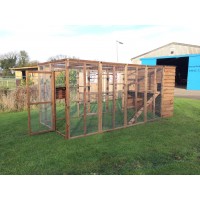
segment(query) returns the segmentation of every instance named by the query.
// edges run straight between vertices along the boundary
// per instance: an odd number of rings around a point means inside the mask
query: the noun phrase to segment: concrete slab
[[[175,88],[175,97],[181,97],[185,98],[196,99],[200,100],[200,89],[199,91],[187,90],[184,88]]]

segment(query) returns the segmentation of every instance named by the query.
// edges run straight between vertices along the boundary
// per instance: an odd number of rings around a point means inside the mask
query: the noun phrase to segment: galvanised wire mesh
[[[55,107],[55,124],[56,130],[64,135],[67,133],[67,123],[69,126],[70,137],[81,136],[122,127],[139,123],[157,118],[161,116],[161,100],[163,67],[150,67],[131,65],[127,65],[127,77],[125,70],[125,65],[121,64],[116,64],[102,63],[99,71],[100,63],[94,62],[81,61],[77,60],[68,63],[69,73],[69,96],[66,95],[66,63],[65,61],[41,65],[39,68],[41,73],[35,73],[34,81],[29,87],[29,91],[32,91],[30,95],[30,103],[35,103],[35,105],[31,105],[31,128],[35,131],[51,130],[53,121],[52,114]],[[66,118],[67,115],[66,98],[69,98],[69,119]],[[52,104],[52,91],[55,91],[55,105]],[[55,88],[52,88],[52,70],[54,73],[54,78]],[[144,108],[146,103],[146,116],[144,116],[145,112]],[[125,118],[127,112],[127,120]],[[50,73],[44,73],[48,71]]]

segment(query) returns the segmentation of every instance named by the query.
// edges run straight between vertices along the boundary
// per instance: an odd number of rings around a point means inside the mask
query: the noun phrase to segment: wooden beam
[[[138,107],[138,66],[136,67],[135,76],[135,113],[137,113],[138,109],[137,111]],[[136,121],[137,123],[137,119],[136,117]]]
[[[65,74],[66,72],[66,99],[65,106],[66,122],[66,133],[65,137],[66,139],[70,139],[70,86],[69,77],[70,79],[69,72],[69,60],[66,60],[65,65],[66,69]]]
[[[124,127],[128,126],[127,125],[127,100],[128,90],[127,83],[128,69],[128,65],[125,65],[124,70]]]
[[[164,87],[165,79],[164,81],[165,75],[165,68],[163,65],[162,71],[162,75],[161,88],[161,118],[163,115],[163,111],[164,111],[163,107],[163,103],[164,97],[163,99],[164,95]]]
[[[146,67],[145,69],[144,78],[145,76],[144,81],[144,122],[147,122],[147,93],[148,87],[147,89],[148,85],[148,67]]]
[[[26,71],[26,85],[27,99],[27,103],[28,117],[28,130],[30,136],[31,134],[31,122],[30,107],[30,97],[29,82],[29,73],[30,72]]]
[[[155,67],[154,72],[153,87],[154,87],[153,92],[154,95],[152,96],[154,97],[153,100],[153,118],[155,118],[156,106],[156,98],[155,94],[157,93],[157,70]]]
[[[108,113],[109,109],[109,72],[110,71],[106,70],[106,110]]]
[[[87,102],[86,89],[87,91],[86,82],[86,75],[87,77],[86,72],[86,63],[84,63],[83,68],[83,77],[84,91],[83,101],[84,105],[84,121],[83,119],[84,123],[84,135],[86,135],[87,129],[87,120],[86,122],[87,118]]]
[[[115,119],[116,105],[116,70],[114,65],[113,68],[113,109],[112,107],[113,111],[112,124],[113,128],[115,128]]]
[[[98,73],[98,132],[101,133],[102,131],[102,64],[103,63],[99,62]]]
[[[77,86],[76,84],[77,88],[77,115],[79,118],[80,114],[80,90],[79,92],[80,78],[79,80],[80,76],[79,78],[80,74],[80,72],[81,71],[77,70]]]
[[[90,113],[90,103],[91,99],[89,98],[91,98],[90,91],[91,87],[90,82],[90,70],[88,67],[87,72],[87,88],[88,94],[87,92],[88,96],[87,100],[88,98],[87,103],[88,112]]]
[[[144,105],[141,109],[140,107],[140,111],[139,109],[138,111],[134,116],[129,122],[129,125],[135,123],[136,123],[137,118],[144,112]],[[151,97],[147,102],[146,107],[147,105],[147,109],[152,103],[154,98],[157,98],[159,96],[160,92],[156,92],[158,93],[155,93],[155,97]]]
[[[55,88],[56,90],[55,86],[56,88],[55,83],[55,73],[56,72],[52,71],[51,79],[52,95],[52,101],[51,106],[52,104],[52,130],[55,131],[56,129],[56,93]]]

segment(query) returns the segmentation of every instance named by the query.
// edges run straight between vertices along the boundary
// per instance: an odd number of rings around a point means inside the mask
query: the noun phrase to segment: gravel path
[[[196,99],[200,100],[200,89],[199,91],[187,90],[183,88],[175,88],[175,97],[182,97],[187,98]]]

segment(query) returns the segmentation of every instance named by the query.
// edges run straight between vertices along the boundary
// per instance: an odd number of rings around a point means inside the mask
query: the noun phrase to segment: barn
[[[131,60],[133,64],[152,65],[152,66],[161,65],[176,66],[176,79],[175,77],[176,86],[179,86],[184,87],[188,90],[200,90],[200,46],[188,44],[180,43],[173,42],[163,46],[140,55],[133,58]]]

